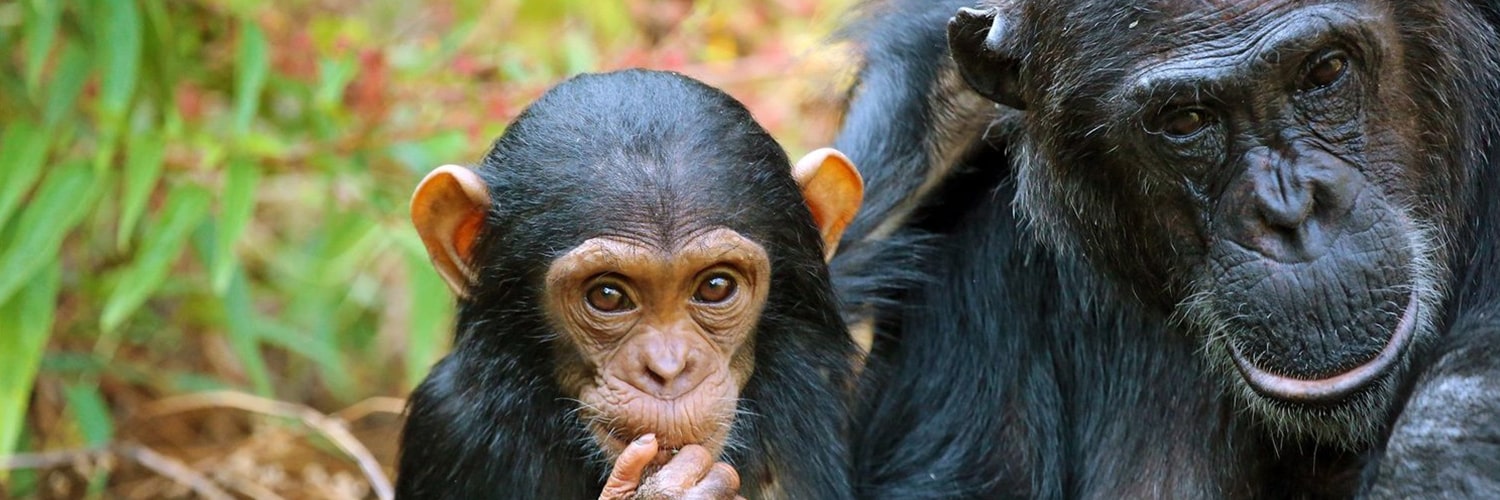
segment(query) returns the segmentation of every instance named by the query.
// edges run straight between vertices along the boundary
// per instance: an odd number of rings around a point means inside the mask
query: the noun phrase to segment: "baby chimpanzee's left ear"
[[[843,232],[858,210],[862,202],[863,188],[862,178],[850,160],[837,150],[830,148],[822,148],[809,153],[799,160],[793,168],[793,175],[799,185],[807,205],[824,241],[825,260],[831,259],[835,252]]]

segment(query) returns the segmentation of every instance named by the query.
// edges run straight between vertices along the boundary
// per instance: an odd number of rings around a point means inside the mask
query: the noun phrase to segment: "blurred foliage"
[[[403,396],[447,349],[454,300],[433,271],[407,218],[407,197],[424,172],[440,164],[472,162],[523,107],[553,83],[578,72],[641,66],[682,71],[739,96],[794,155],[828,143],[835,125],[837,103],[849,77],[846,51],[827,38],[849,1],[566,0],[433,2],[330,0],[0,0],[0,457],[14,455],[0,471],[0,496],[170,496],[188,492],[183,478],[209,477],[213,487],[248,496],[300,490],[261,483],[305,477],[298,496],[359,496],[372,494],[354,467],[329,444],[287,421],[212,412],[168,418],[155,403],[174,394],[226,389],[331,412],[373,396]],[[388,430],[363,438],[389,472],[395,434]],[[272,442],[288,435],[311,450],[297,455]],[[168,482],[159,458],[187,470]],[[237,467],[257,473],[235,477],[225,472]],[[122,464],[132,456],[149,470]]]

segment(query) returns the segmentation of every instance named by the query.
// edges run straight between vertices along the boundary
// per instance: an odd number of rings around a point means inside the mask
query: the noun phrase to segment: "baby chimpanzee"
[[[426,176],[413,197],[412,218],[439,273],[461,297],[454,349],[412,394],[402,445],[397,494],[406,498],[585,498],[724,497],[838,499],[852,495],[846,434],[849,395],[858,354],[839,315],[824,260],[862,200],[862,180],[846,159],[834,150],[819,150],[791,165],[784,151],[739,102],[719,90],[674,73],[632,70],[574,77],[546,93],[513,123],[475,169],[444,165]]]

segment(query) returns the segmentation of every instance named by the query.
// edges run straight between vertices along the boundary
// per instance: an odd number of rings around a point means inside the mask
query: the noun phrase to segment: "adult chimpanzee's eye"
[[[586,295],[586,300],[591,307],[602,312],[618,312],[633,309],[634,305],[621,287],[610,283],[601,283],[591,288]]]
[[[726,300],[733,295],[737,288],[737,284],[732,276],[721,272],[712,274],[701,281],[693,297],[695,301],[706,303],[717,303]]]
[[[1206,110],[1199,108],[1186,108],[1166,113],[1159,121],[1159,129],[1167,135],[1180,138],[1190,136],[1195,134],[1204,128],[1210,123],[1211,117]]]
[[[1301,90],[1312,90],[1327,87],[1337,82],[1347,71],[1349,64],[1347,55],[1339,51],[1331,51],[1322,55],[1311,64],[1305,75],[1301,86]]]

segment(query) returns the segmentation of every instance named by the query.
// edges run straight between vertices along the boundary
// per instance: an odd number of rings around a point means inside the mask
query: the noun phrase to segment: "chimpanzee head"
[[[1413,348],[1434,335],[1455,258],[1449,239],[1468,211],[1478,133],[1464,106],[1476,93],[1476,68],[1496,68],[1495,47],[1475,34],[1495,35],[1478,20],[1444,10],[1442,2],[1154,1],[1014,1],[979,10],[964,9],[949,23],[950,48],[961,73],[975,90],[998,103],[1021,110],[1022,134],[1015,149],[1019,208],[1053,247],[1080,254],[1149,305],[1171,312],[1205,340],[1204,353],[1262,420],[1278,431],[1345,443],[1366,442],[1380,425]]]
[[[863,197],[860,177],[842,153],[820,149],[791,164],[785,152],[738,101],[721,91],[673,72],[628,70],[574,77],[548,91],[511,124],[477,169],[444,165],[427,176],[413,198],[413,219],[439,272],[461,299],[456,356],[470,355],[488,373],[508,373],[528,393],[546,390],[560,394],[602,458],[612,462],[637,436],[653,433],[665,452],[700,443],[715,457],[730,445],[742,399],[760,395],[763,408],[779,408],[781,403],[818,406],[781,379],[781,364],[796,364],[802,354],[852,346],[838,318],[824,262]],[[810,370],[800,377],[837,386],[840,378]],[[542,414],[537,426],[563,417]],[[820,348],[791,349],[806,342]]]

